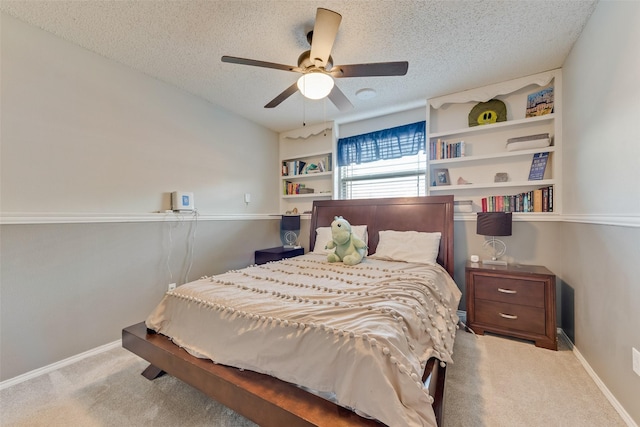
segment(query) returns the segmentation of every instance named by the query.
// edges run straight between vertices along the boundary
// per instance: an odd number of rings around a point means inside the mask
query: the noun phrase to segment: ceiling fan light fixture
[[[327,97],[334,87],[334,80],[330,75],[320,72],[310,72],[305,74],[304,74],[298,79],[297,86],[301,93],[307,98],[315,100],[321,99]]]

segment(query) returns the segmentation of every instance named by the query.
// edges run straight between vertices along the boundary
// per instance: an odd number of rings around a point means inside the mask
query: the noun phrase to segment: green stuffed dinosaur
[[[337,262],[341,261],[345,264],[350,265],[355,265],[361,262],[365,255],[367,248],[366,244],[362,240],[352,233],[351,226],[348,221],[341,216],[336,216],[331,224],[332,240],[324,247],[327,249],[334,249],[336,250],[328,255],[328,262]]]

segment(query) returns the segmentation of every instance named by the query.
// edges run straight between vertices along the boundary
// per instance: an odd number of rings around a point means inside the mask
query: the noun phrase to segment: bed
[[[145,321],[122,330],[123,346],[151,363],[142,375],[151,380],[166,372],[191,385],[261,426],[357,426],[380,425],[380,420],[388,425],[442,425],[442,415],[446,362],[450,363],[457,322],[456,309],[461,295],[453,280],[453,196],[432,197],[314,201],[310,226],[310,252],[302,256],[204,278],[181,286],[166,295]],[[330,225],[335,216],[343,216],[353,225],[366,225],[370,256],[356,266],[326,263],[326,256],[316,253],[318,229]],[[388,243],[387,230],[398,232],[418,231],[421,235],[441,233],[434,256],[435,265],[376,258],[375,253]]]

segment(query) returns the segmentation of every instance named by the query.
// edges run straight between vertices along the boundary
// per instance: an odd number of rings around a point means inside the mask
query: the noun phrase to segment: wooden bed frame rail
[[[361,417],[351,411],[341,407],[291,384],[263,374],[212,363],[210,360],[194,357],[162,335],[151,331],[142,322],[123,329],[122,334],[123,347],[151,363],[142,374],[148,379],[152,380],[166,373],[175,377],[196,388],[215,400],[260,425],[266,427],[299,427],[322,426],[349,427],[382,426],[379,422]],[[425,372],[425,377],[429,377],[429,387],[431,395],[438,397],[433,405],[439,425],[441,425],[445,371],[435,359],[430,359]]]

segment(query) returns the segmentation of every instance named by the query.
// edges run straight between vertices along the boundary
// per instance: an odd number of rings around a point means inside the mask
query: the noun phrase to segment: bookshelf
[[[453,194],[456,201],[472,201],[472,212],[482,211],[488,202],[495,208],[498,197],[501,210],[517,209],[516,216],[548,218],[561,212],[561,162],[562,130],[561,125],[562,87],[561,70],[553,70],[544,73],[427,100],[427,126],[429,157],[427,168],[428,178],[427,195]],[[475,105],[490,99],[500,99],[507,108],[506,121],[469,127],[469,114]],[[554,108],[552,113],[526,118],[527,100],[531,94],[553,86]],[[544,147],[522,149],[509,151],[506,144],[509,139],[529,136],[548,133],[552,144]],[[548,151],[549,155],[542,179],[528,180],[534,154]],[[551,188],[552,197],[551,212],[547,201],[544,212],[533,212],[533,201],[534,191],[537,199],[543,188]],[[436,185],[436,170],[447,169],[450,185]],[[518,195],[525,198],[527,206],[512,207]],[[496,180],[497,173],[507,174],[506,181]],[[464,142],[464,155],[461,156],[460,142]],[[443,146],[445,142],[455,148],[448,150]],[[540,210],[538,203],[535,210]]]
[[[313,201],[320,199],[330,199],[333,194],[333,181],[334,161],[333,148],[335,140],[332,123],[311,126],[282,133],[279,138],[280,164],[279,184],[280,192],[280,212],[284,213],[297,209],[298,213],[302,214],[311,210]]]

